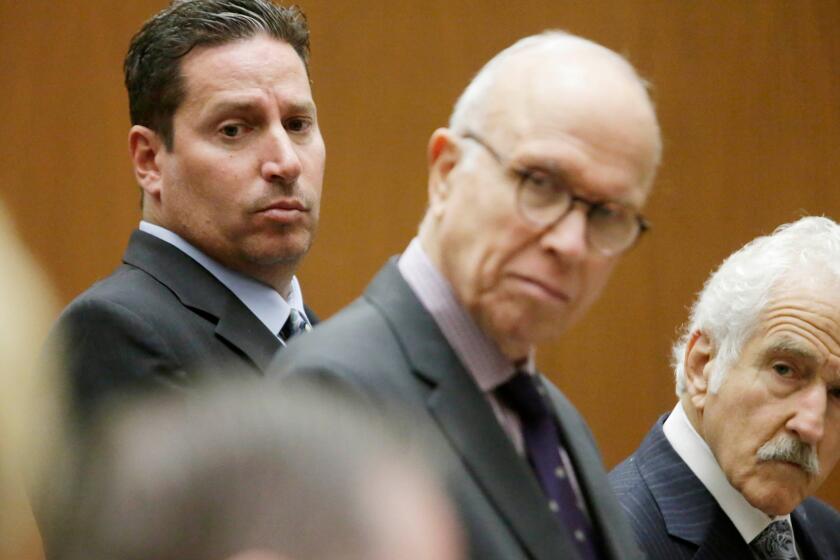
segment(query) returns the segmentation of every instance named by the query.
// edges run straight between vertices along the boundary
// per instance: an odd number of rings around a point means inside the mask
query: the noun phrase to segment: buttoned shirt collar
[[[689,420],[680,402],[676,406],[664,423],[663,430],[666,438],[679,456],[712,495],[727,516],[731,520],[746,543],[750,543],[775,519],[785,519],[790,523],[790,515],[772,518],[750,504],[739,491],[731,485],[705,440],[698,434]]]
[[[139,229],[174,246],[197,262],[206,269],[220,282],[233,292],[254,315],[276,336],[290,315],[290,305],[306,318],[301,290],[297,278],[293,276],[290,285],[290,291],[288,302],[273,288],[252,278],[225,267],[173,232],[163,227],[141,220]]]

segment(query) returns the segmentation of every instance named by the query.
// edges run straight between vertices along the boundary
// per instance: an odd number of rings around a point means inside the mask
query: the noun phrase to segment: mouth
[[[284,199],[275,202],[260,209],[256,213],[274,222],[283,223],[291,223],[302,219],[308,211],[305,205],[300,201],[296,199]]]
[[[571,299],[569,295],[563,290],[531,277],[517,274],[514,274],[510,276],[521,285],[528,292],[534,295],[539,299],[548,301],[554,304],[567,304]]]

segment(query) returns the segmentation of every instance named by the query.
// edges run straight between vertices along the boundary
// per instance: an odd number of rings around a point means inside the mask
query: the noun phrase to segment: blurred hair
[[[64,512],[71,512],[56,558],[80,560],[191,560],[224,559],[246,550],[270,551],[289,558],[367,560],[376,546],[378,515],[369,495],[374,482],[387,479],[391,467],[424,473],[417,441],[385,419],[367,412],[361,403],[335,387],[301,381],[277,385],[239,380],[237,384],[227,383],[203,386],[193,395],[115,403],[112,414],[105,416],[78,467],[79,483]]]
[[[309,51],[309,31],[305,15],[297,6],[280,7],[268,0],[177,0],[147,21],[131,41],[124,63],[125,85],[128,92],[131,124],[145,126],[157,132],[163,138],[166,148],[171,150],[174,144],[173,115],[186,96],[184,80],[180,68],[181,59],[197,47],[216,46],[262,34],[287,43],[297,52],[308,71]]]
[[[0,276],[0,382],[0,558],[20,557],[20,547],[31,545],[37,537],[24,487],[25,483],[37,485],[48,462],[47,454],[56,442],[59,425],[61,390],[49,356],[42,359],[41,348],[57,309],[53,294],[44,275],[16,236],[4,206],[0,203],[0,260],[4,263],[3,272]]]
[[[710,392],[717,392],[723,381],[726,373],[738,358],[744,345],[753,335],[774,288],[783,282],[795,282],[806,286],[810,282],[823,284],[840,283],[840,225],[825,217],[805,217],[793,223],[780,226],[771,235],[758,237],[727,258],[706,282],[691,310],[690,317],[672,351],[672,363],[675,374],[677,395],[682,395],[686,389],[684,364],[686,347],[693,333],[701,331],[710,339],[716,352],[714,369],[710,382]]]

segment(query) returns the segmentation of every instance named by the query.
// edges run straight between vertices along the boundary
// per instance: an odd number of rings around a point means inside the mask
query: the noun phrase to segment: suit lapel
[[[400,340],[416,375],[432,385],[426,399],[426,406],[450,444],[462,459],[470,473],[508,524],[523,546],[537,560],[552,560],[560,557],[572,560],[578,557],[570,537],[547,507],[546,500],[527,464],[517,453],[499,424],[485,397],[448,344],[431,316],[402,278],[393,259],[370,284],[365,296],[386,318]]]
[[[738,531],[708,491],[675,451],[665,437],[662,427],[666,414],[657,423],[645,439],[635,455],[639,470],[662,513],[669,535],[692,543],[698,547],[694,560],[730,560],[734,558],[751,558],[751,552]]]
[[[265,371],[275,353],[280,347],[280,342],[236,296],[203,267],[177,248],[145,232],[135,230],[130,239],[123,261],[146,272],[172,291],[183,305],[216,324],[215,333],[237,351],[243,354],[261,371]]]

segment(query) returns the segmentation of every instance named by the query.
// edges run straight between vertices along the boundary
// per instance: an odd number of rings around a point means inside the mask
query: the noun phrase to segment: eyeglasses
[[[538,169],[520,168],[512,166],[495,150],[474,133],[469,132],[462,135],[483,147],[501,166],[508,167],[518,176],[517,195],[517,207],[520,214],[529,222],[538,227],[546,229],[562,220],[572,209],[577,201],[587,206],[587,241],[591,247],[606,256],[616,255],[630,248],[650,226],[643,216],[628,206],[614,202],[594,202],[576,195],[557,176]]]

